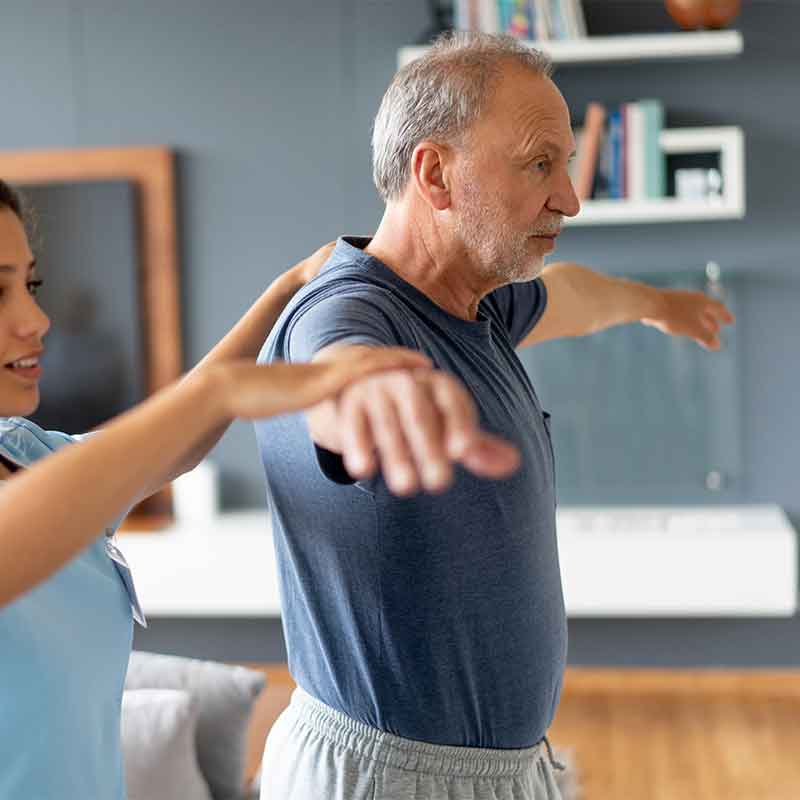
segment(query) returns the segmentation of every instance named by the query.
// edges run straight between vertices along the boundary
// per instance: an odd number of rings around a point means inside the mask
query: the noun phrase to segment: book
[[[500,23],[504,32],[521,39],[529,40],[535,38],[535,31],[533,26],[532,7],[529,0],[499,0],[498,5]]]
[[[549,16],[548,21],[549,27],[548,32],[551,39],[559,40],[569,38],[562,0],[549,0],[548,4]]]
[[[478,0],[455,0],[454,15],[454,27],[458,30],[471,31],[480,30],[480,24]]]
[[[610,113],[606,114],[606,123],[603,129],[591,197],[595,199],[606,199],[610,198],[613,161],[613,152],[614,144],[611,137],[611,130]]]
[[[578,38],[582,35],[580,31],[579,25],[577,8],[578,4],[578,0],[561,0],[562,14],[564,19],[567,36],[567,38],[574,39]]]
[[[552,38],[550,33],[551,29],[549,6],[551,0],[531,0],[534,7],[535,40],[546,41]]]
[[[500,10],[498,0],[478,0],[478,29],[483,32],[495,34],[503,31],[500,21]]]
[[[610,148],[608,174],[608,197],[612,199],[623,199],[625,195],[624,150],[624,109],[616,108],[609,113],[609,125],[608,136]]]
[[[664,125],[664,110],[662,102],[653,98],[639,101],[643,119],[643,146],[645,179],[644,177],[645,197],[652,199],[657,199],[666,196],[666,157],[660,146],[659,140],[661,131]]]
[[[646,173],[645,128],[645,119],[641,105],[636,102],[625,104],[625,153],[626,197],[635,201],[645,200],[646,194],[645,177]]]
[[[571,0],[576,21],[577,37],[582,38],[588,35],[585,17],[582,0]]]
[[[595,176],[602,143],[606,117],[606,110],[600,103],[590,102],[587,106],[585,114],[583,127],[577,149],[574,186],[578,198],[582,200],[590,198],[595,181]]]

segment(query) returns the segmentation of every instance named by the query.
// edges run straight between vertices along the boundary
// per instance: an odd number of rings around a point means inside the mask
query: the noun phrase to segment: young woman
[[[300,409],[333,395],[352,380],[377,369],[426,365],[424,357],[402,350],[366,352],[326,364],[257,366],[254,359],[267,333],[290,297],[316,273],[330,251],[322,249],[281,276],[209,355],[183,379],[108,424],[101,432],[85,438],[45,431],[23,418],[38,406],[39,359],[50,321],[36,303],[37,275],[17,196],[0,180],[0,516],[0,798],[118,800],[125,796],[119,736],[121,695],[132,639],[132,616],[136,601],[130,574],[112,539],[117,523],[134,504],[200,461],[235,417],[252,419]]]

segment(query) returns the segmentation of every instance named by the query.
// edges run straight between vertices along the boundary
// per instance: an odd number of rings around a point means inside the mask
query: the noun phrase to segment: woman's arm
[[[196,368],[189,376],[114,420],[98,435],[62,449],[9,479],[0,492],[0,607],[49,576],[98,536],[107,524],[125,512],[165,468],[209,436],[225,422],[236,417],[260,418],[308,407],[334,395],[348,383],[376,370],[429,365],[424,356],[397,348],[374,349],[354,348],[352,352],[343,351],[337,360],[316,364],[287,364],[257,365],[245,360],[229,360]]]
[[[228,333],[183,379],[188,380],[196,371],[234,359],[248,359],[255,360],[270,330],[294,294],[314,277],[330,255],[336,243],[332,242],[322,247],[278,277]],[[165,484],[195,467],[217,443],[232,422],[231,417],[219,421],[217,425],[193,445],[190,450],[178,453],[175,462],[164,462],[162,472],[154,477],[153,483],[143,490],[142,499],[159,490]]]

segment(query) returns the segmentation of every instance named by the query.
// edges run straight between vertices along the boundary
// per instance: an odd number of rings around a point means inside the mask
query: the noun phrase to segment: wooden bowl
[[[741,5],[741,0],[665,0],[666,9],[675,21],[685,30],[710,29],[715,29],[724,27],[738,15]]]

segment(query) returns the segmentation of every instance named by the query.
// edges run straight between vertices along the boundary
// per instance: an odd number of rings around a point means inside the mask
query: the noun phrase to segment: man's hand
[[[421,488],[430,492],[444,491],[452,481],[454,463],[459,463],[475,474],[491,478],[503,478],[515,471],[519,464],[519,454],[512,445],[479,429],[477,412],[471,396],[456,379],[444,372],[428,369],[402,369],[371,375],[347,386],[337,400],[325,402],[307,414],[312,439],[319,445],[341,454],[348,473],[356,479],[369,478],[380,467],[389,488],[396,495],[410,495]]]
[[[654,327],[665,334],[690,337],[707,350],[718,350],[720,346],[719,332],[722,325],[732,324],[735,320],[733,315],[723,303],[701,292],[696,291],[661,289],[657,305],[659,314],[640,320],[643,324]]]

